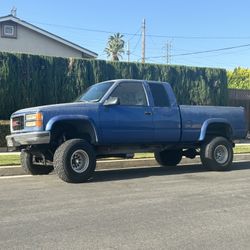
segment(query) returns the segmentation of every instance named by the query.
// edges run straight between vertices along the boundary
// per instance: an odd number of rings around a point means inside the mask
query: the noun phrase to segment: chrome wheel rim
[[[214,153],[214,157],[217,163],[222,164],[226,163],[228,159],[229,155],[229,153],[227,147],[223,145],[219,145],[215,148]]]
[[[77,173],[82,173],[86,171],[89,165],[89,157],[87,153],[83,150],[76,150],[72,155],[70,160],[71,168]]]

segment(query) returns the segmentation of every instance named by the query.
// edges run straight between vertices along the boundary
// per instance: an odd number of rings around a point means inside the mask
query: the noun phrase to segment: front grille
[[[24,116],[19,116],[12,118],[12,130],[15,131],[24,129]]]

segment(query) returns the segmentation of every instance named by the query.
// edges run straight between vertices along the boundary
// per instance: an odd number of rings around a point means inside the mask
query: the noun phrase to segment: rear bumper
[[[47,132],[34,132],[28,133],[14,134],[6,136],[7,146],[10,147],[18,147],[24,145],[44,144],[46,144],[50,143],[50,132],[46,131]]]

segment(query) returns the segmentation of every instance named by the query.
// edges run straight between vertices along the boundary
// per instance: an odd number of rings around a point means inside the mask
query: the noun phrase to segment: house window
[[[11,38],[17,38],[17,34],[16,25],[12,24],[2,24],[2,37]]]

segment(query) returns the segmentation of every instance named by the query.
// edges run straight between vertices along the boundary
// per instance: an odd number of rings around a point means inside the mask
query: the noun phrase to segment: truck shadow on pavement
[[[175,175],[191,173],[208,172],[212,172],[210,171],[205,169],[202,165],[199,164],[195,165],[185,165],[174,167],[171,169],[164,167],[159,166],[153,167],[143,167],[123,169],[101,170],[96,171],[93,178],[89,181],[91,182],[95,182],[116,181],[141,178],[142,178],[154,176]],[[250,162],[237,162],[232,164],[232,166],[230,170],[229,170],[225,172],[244,170],[250,169]]]

